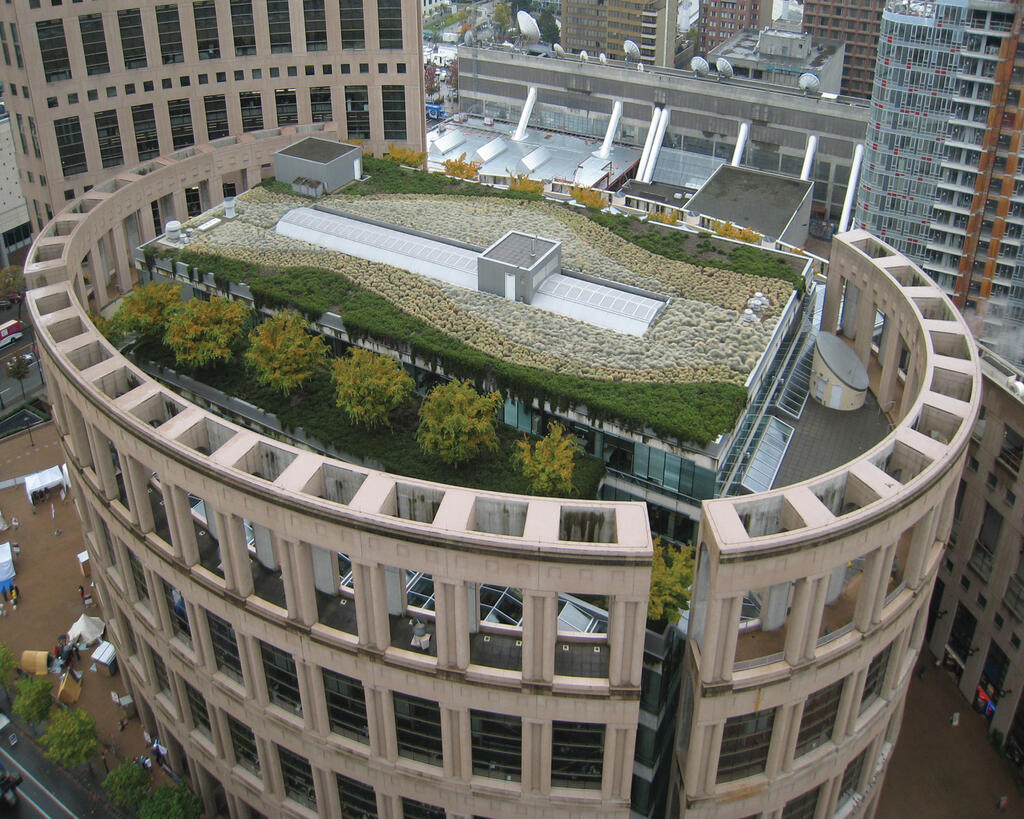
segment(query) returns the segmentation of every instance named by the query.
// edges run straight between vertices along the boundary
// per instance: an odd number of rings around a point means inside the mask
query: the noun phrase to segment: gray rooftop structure
[[[714,67],[718,58],[726,58],[732,66],[735,76],[770,82],[797,88],[800,75],[809,72],[818,78],[821,92],[839,94],[846,44],[836,41],[812,38],[811,34],[779,27],[765,30],[749,29],[741,32],[711,50],[708,55],[709,64]]]
[[[486,258],[490,258],[523,268],[531,268],[537,257],[545,255],[549,250],[555,247],[557,243],[531,235],[514,231],[510,231],[484,251],[482,255]]]
[[[318,163],[325,164],[358,148],[358,146],[312,137],[308,137],[283,149],[277,153]]]

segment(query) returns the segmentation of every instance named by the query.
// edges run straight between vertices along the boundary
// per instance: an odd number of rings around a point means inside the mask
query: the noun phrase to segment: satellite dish
[[[523,10],[519,10],[516,17],[518,26],[523,38],[524,42],[528,44],[535,44],[539,42],[540,38],[540,30],[537,22],[530,14]]]
[[[720,78],[727,79],[733,77],[733,68],[730,62],[725,57],[721,57],[716,60],[716,69]]]
[[[564,58],[566,54],[562,46],[558,43],[553,43],[552,48],[557,57]]]
[[[700,56],[696,56],[691,59],[689,66],[692,71],[699,76],[707,76],[710,72],[710,67],[706,59]]]
[[[807,94],[814,94],[820,92],[820,79],[815,75],[811,73],[804,73],[799,76],[798,83],[799,87]]]
[[[467,29],[463,36],[463,43],[468,46],[474,45],[476,39],[474,33],[472,29]]]
[[[607,64],[608,59],[606,54],[602,51],[599,55],[599,61],[603,64]]]
[[[639,46],[633,41],[628,39],[623,42],[623,48],[627,59],[635,60],[639,60],[641,56]]]
[[[581,50],[579,55],[581,62],[585,63],[589,61],[589,56],[586,50]]]

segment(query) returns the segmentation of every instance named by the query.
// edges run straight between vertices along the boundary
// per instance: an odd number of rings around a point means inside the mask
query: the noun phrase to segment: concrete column
[[[633,755],[637,730],[635,726],[607,726],[605,733],[605,744],[602,768],[602,798],[607,799],[617,799],[628,800],[631,795],[633,764]]]
[[[213,509],[216,521],[221,558],[225,574],[225,581],[229,588],[244,598],[250,596],[254,589],[247,544],[246,543],[242,518],[230,513],[224,513]],[[209,503],[206,510],[210,512]]]
[[[112,251],[112,266],[116,279],[116,283],[123,294],[129,292],[133,287],[129,249],[126,241],[123,223],[119,222],[109,232],[110,239],[109,246]]]
[[[865,632],[869,630],[872,625],[876,593],[884,567],[886,574],[885,579],[887,583],[888,567],[891,563],[891,555],[887,564],[885,560],[885,548],[879,548],[867,555],[863,564],[861,581],[855,608],[854,622],[860,631]]]
[[[882,550],[881,563],[883,569],[874,590],[874,602],[872,610],[871,625],[877,625],[881,620],[889,580],[896,551],[896,543],[887,546]]]
[[[557,637],[557,616],[558,604],[556,592],[539,593],[525,592],[524,597],[523,638],[522,655],[522,681],[552,683],[554,672],[554,654]]]
[[[817,578],[813,581],[813,599],[808,614],[808,621],[804,631],[803,655],[802,659],[813,659],[815,655],[818,637],[820,631],[828,584],[828,576]]]
[[[613,596],[610,601],[608,642],[610,655],[609,670],[609,682],[614,687],[639,688],[642,663],[642,658],[639,653],[631,652],[628,648],[643,643],[646,626],[646,604],[636,600],[631,600],[618,596]],[[632,658],[637,661],[628,663]]]
[[[911,542],[903,572],[903,579],[908,588],[915,589],[919,588],[922,582],[927,559],[935,543],[935,533],[936,513],[933,508],[915,524],[911,537]]]
[[[175,485],[163,483],[165,508],[172,537],[175,555],[190,567],[199,563],[199,552],[196,536],[194,518],[192,517],[189,499],[185,490]]]
[[[281,567],[275,551],[270,530],[260,524],[249,521],[253,531],[255,554],[256,558],[263,567],[271,571],[279,571]]]
[[[551,795],[552,723],[549,721],[529,720],[523,719],[523,738],[522,757],[524,762],[522,788],[524,793]]]
[[[108,500],[117,499],[119,495],[111,454],[109,448],[109,442],[104,435],[90,426],[86,427],[92,455],[92,461],[97,473],[103,493]]]
[[[310,544],[300,541],[291,541],[278,539],[278,552],[281,557],[282,574],[285,580],[286,598],[289,618],[294,619],[306,626],[310,626],[318,621],[318,612],[314,581],[313,562]]]
[[[393,763],[398,759],[398,748],[393,696],[390,690],[365,686],[364,690],[366,699],[368,722],[371,726],[370,737],[371,753],[384,758]]]
[[[338,596],[339,592],[338,561],[336,553],[321,547],[307,544],[309,549],[312,571],[313,583],[316,590],[332,596]]]
[[[717,774],[721,753],[721,748],[725,724],[724,720],[701,728],[699,732],[700,743],[697,748],[691,748],[691,752],[687,757],[688,767],[687,775],[689,776],[689,761],[695,749],[701,759],[696,760],[696,777],[694,781],[699,785],[701,794],[710,794],[715,791],[717,780]]]
[[[789,719],[781,750],[781,770],[787,772],[792,771],[795,757],[796,746],[806,701],[802,700],[786,707],[789,712]],[[773,733],[773,746],[777,735]]]
[[[83,417],[78,409],[71,402],[67,402],[65,414],[66,418],[67,430],[70,436],[74,454],[82,468],[93,466],[94,462],[93,450],[90,443],[91,439]],[[56,391],[55,396],[60,395]]]
[[[839,325],[839,332],[848,339],[854,339],[856,331],[856,316],[859,308],[860,290],[853,282],[846,280],[845,284],[843,305]],[[826,292],[826,304],[828,300]]]
[[[804,658],[805,638],[813,602],[814,582],[809,578],[799,578],[794,584],[793,604],[790,611],[785,643],[785,659],[791,665],[798,665]]]
[[[236,641],[238,646],[241,664],[243,669],[243,678],[245,686],[246,698],[257,703],[261,706],[266,707],[268,701],[265,676],[259,642],[256,638],[240,633],[236,631]]]
[[[309,664],[304,664],[306,671],[306,692],[309,697],[303,701],[303,711],[307,716],[307,723],[311,725],[314,732],[321,737],[326,737],[331,731],[322,670],[317,666]]]
[[[293,656],[296,667],[296,675],[300,697],[301,716],[304,724],[304,734],[319,733],[316,721],[316,709],[311,704],[313,696],[311,692],[311,684],[310,680],[313,668],[310,664]]]
[[[183,223],[189,218],[188,214],[186,197],[183,189],[177,189],[171,194],[173,203],[174,219],[178,220]]]
[[[383,566],[369,566],[365,564],[353,563],[353,579],[356,591],[355,598],[359,644],[383,652],[390,643],[390,626],[386,609],[384,588],[385,584]]]
[[[151,504],[149,488],[149,477],[151,470],[143,465],[134,458],[127,455],[122,455],[122,475],[132,514],[136,524],[144,534],[154,530],[154,518]]]
[[[442,756],[444,779],[469,782],[472,776],[472,764],[470,712],[468,708],[452,708],[441,704],[440,709],[442,744],[443,752]]]
[[[883,412],[888,412],[895,408],[895,395],[898,383],[898,366],[900,354],[903,345],[901,337],[890,320],[886,333],[885,346],[881,356],[881,364],[882,370],[879,385],[878,403]]]
[[[794,735],[794,721],[799,725],[799,719],[802,712],[802,704],[787,704],[776,708],[769,751],[766,763],[766,774],[770,780],[774,780],[785,767],[786,760],[791,758],[790,746],[794,744],[795,740],[791,741]],[[800,705],[800,712],[796,711]]]
[[[874,324],[877,313],[871,293],[866,290],[861,293],[859,301],[855,325],[855,331],[854,350],[866,368],[870,359]]]
[[[842,563],[834,569],[829,576],[826,604],[831,604],[835,602],[841,594],[844,587],[847,568],[846,563]]]
[[[386,566],[383,569],[385,585],[385,597],[388,615],[404,616],[406,608],[405,583],[405,574],[404,569],[398,567]]]
[[[858,681],[858,675],[854,674],[846,679],[839,699],[833,731],[833,740],[838,744],[847,736],[850,723],[850,715],[859,699],[854,699],[859,692]]]
[[[465,584],[461,582],[435,581],[435,638],[437,642],[437,657],[439,667],[464,669],[469,665],[469,637],[465,601],[466,597]]]
[[[761,617],[762,623],[762,630],[767,631],[775,630],[785,625],[790,592],[792,582],[785,582],[770,586],[762,601]]]

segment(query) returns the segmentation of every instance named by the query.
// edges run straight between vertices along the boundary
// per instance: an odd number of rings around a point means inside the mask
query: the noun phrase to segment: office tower
[[[565,0],[562,5],[562,30],[561,43],[567,51],[575,52],[586,51],[595,60],[603,52],[610,58],[625,59],[623,44],[626,39],[634,41],[640,49],[642,64],[672,67],[675,50],[677,21],[677,0],[647,0],[640,4],[625,2],[621,0]]]
[[[870,98],[872,94],[876,51],[878,47],[881,17],[885,0],[853,0],[840,4],[818,0],[805,0],[803,7],[803,30],[818,38],[840,41],[846,43],[842,90],[843,94],[866,98]]]

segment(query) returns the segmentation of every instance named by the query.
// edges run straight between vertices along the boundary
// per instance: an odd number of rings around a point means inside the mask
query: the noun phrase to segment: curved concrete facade
[[[109,281],[131,287],[126,251],[114,255],[125,266],[82,268],[99,244],[127,248],[127,228],[156,197],[177,196],[183,186],[259,168],[296,135],[269,132],[159,160],[147,175],[120,175],[59,214],[28,257],[29,305],[100,593],[144,723],[168,742],[173,765],[190,774],[209,808],[236,815],[359,815],[370,806],[381,816],[628,816],[652,554],[644,506],[505,496],[390,476],[328,459],[258,435],[185,401],[138,370],[94,331],[83,305],[109,302]],[[909,263],[866,233],[854,231],[835,241],[822,328],[842,333],[868,367],[873,392],[896,426],[880,444],[839,469],[783,490],[706,502],[700,532],[697,578],[681,698],[672,812],[696,816],[799,815],[865,815],[872,812],[924,627],[925,610],[952,510],[952,495],[980,399],[981,377],[974,344],[950,302]],[[559,594],[602,598],[609,613],[605,632],[566,633]],[[517,589],[523,610],[520,628],[480,623],[480,599],[488,584]],[[432,581],[429,605],[415,596],[416,572]],[[885,333],[873,338],[878,310],[886,314]]]

